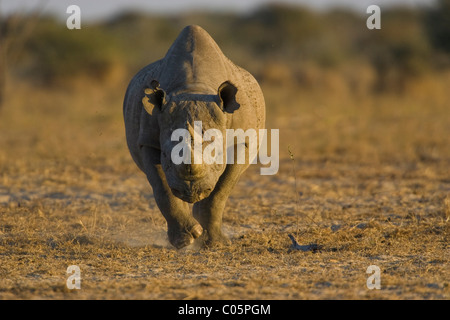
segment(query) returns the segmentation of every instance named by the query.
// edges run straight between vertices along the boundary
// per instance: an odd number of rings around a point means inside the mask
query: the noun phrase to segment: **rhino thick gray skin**
[[[206,245],[229,242],[222,230],[222,216],[226,202],[232,189],[249,164],[216,164],[183,164],[175,165],[171,160],[171,149],[179,142],[170,140],[174,129],[186,129],[192,133],[195,121],[202,121],[203,131],[213,128],[220,130],[222,137],[226,137],[226,129],[254,129],[258,132],[265,127],[265,102],[260,86],[251,74],[231,62],[222,52],[216,43],[206,31],[198,26],[192,25],[184,28],[163,58],[143,68],[133,77],[126,91],[123,108],[127,143],[132,157],[140,169],[145,173],[152,188],[156,202],[168,225],[168,237],[171,244],[177,248],[181,248],[193,243],[195,238],[201,238]],[[191,215],[189,203],[194,203]]]

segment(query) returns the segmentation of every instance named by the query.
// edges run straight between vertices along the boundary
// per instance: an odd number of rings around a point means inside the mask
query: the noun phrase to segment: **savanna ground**
[[[0,299],[449,299],[450,140],[449,93],[450,74],[446,72],[423,77],[405,87],[402,94],[392,93],[375,94],[341,86],[340,78],[330,77],[326,87],[312,90],[277,80],[282,68],[273,70],[275,81],[262,81],[267,107],[267,127],[280,129],[280,168],[277,175],[261,177],[258,164],[251,166],[233,190],[224,213],[224,228],[233,243],[225,247],[201,248],[196,245],[177,251],[168,243],[165,222],[156,206],[149,183],[132,161],[126,146],[122,116],[122,99],[132,73],[119,70],[100,84],[89,78],[76,78],[67,86],[37,86],[12,76],[7,83],[4,103],[0,116]],[[81,269],[81,290],[69,290],[66,285],[67,267],[75,264]],[[381,290],[368,290],[366,269],[373,264],[381,269]],[[292,250],[289,234],[293,234],[301,246],[312,245],[313,250]]]
[[[39,90],[18,85],[10,91],[9,101],[15,106],[2,111],[0,203],[0,297],[4,299],[321,299],[447,299],[449,290],[448,247],[448,222],[450,211],[449,141],[450,129],[445,106],[438,101],[427,101],[427,108],[420,108],[420,99],[399,102],[395,97],[363,102],[333,101],[323,97],[304,102],[301,96],[271,95],[267,96],[269,127],[280,128],[280,170],[276,176],[261,176],[257,165],[250,167],[231,194],[224,218],[224,226],[233,243],[228,247],[203,249],[195,247],[176,251],[167,242],[165,222],[157,208],[145,176],[137,170],[127,151],[121,115],[121,92],[74,86],[71,90],[58,92]],[[82,279],[81,289],[69,291],[66,287],[68,265],[80,266]],[[366,268],[375,264],[381,268],[381,290],[368,290]],[[301,245],[318,244],[319,251],[291,251],[290,232]],[[293,154],[292,161],[287,150],[288,144]]]

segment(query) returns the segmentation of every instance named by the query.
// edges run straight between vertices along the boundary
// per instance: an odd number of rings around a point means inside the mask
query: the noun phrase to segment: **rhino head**
[[[217,94],[205,94],[197,88],[193,88],[172,93],[166,93],[157,80],[152,80],[149,88],[145,89],[145,94],[148,99],[143,104],[148,113],[157,118],[160,133],[159,140],[161,151],[161,163],[169,186],[173,194],[184,201],[191,203],[199,201],[209,196],[226,167],[226,157],[221,161],[210,163],[195,161],[194,156],[194,150],[200,150],[194,148],[194,142],[198,137],[194,131],[195,121],[201,121],[202,134],[210,129],[219,130],[224,141],[226,134],[226,130],[231,119],[229,115],[239,108],[240,104],[236,100],[237,88],[229,81],[223,82],[217,89]],[[181,142],[172,140],[172,135],[176,129],[184,129],[190,136],[189,155],[183,155],[191,160],[176,164],[173,160],[172,155],[173,148]],[[211,141],[200,140],[201,146],[201,153]],[[226,155],[226,143],[221,143],[223,155]]]

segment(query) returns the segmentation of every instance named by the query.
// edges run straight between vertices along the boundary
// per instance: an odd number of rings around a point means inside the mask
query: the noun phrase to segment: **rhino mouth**
[[[181,172],[172,167],[166,173],[165,171],[166,178],[173,195],[182,200],[189,203],[195,203],[209,196],[215,187],[217,181],[209,175],[207,170],[198,171],[193,174],[190,172]]]
[[[177,197],[186,202],[190,203],[194,203],[199,201],[209,196],[209,195],[212,191],[212,187],[201,191],[195,192],[188,190],[181,191],[175,188],[171,188],[172,193]]]

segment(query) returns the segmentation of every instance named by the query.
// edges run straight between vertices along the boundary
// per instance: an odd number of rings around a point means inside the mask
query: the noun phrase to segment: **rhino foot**
[[[203,233],[203,229],[200,224],[196,223],[191,227],[187,228],[185,227],[171,228],[169,225],[168,233],[169,241],[175,248],[180,249],[189,245],[193,243],[195,239],[200,237]]]
[[[217,247],[226,246],[231,244],[231,242],[227,236],[220,230],[206,230],[203,234],[202,238],[203,242],[206,247]]]

